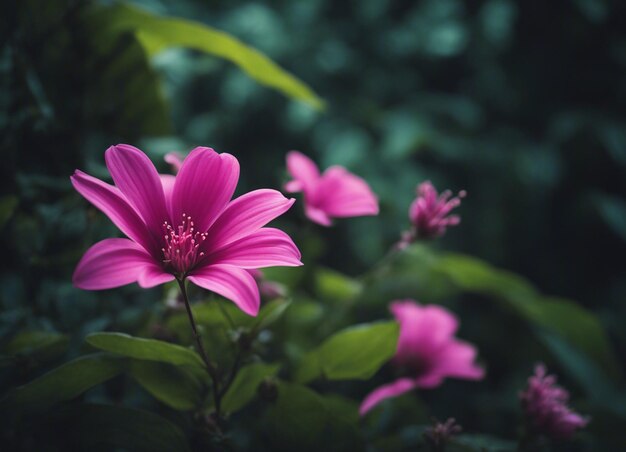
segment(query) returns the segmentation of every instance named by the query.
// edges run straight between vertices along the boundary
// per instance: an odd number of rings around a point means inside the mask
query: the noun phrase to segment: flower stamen
[[[162,250],[164,258],[163,262],[168,269],[179,275],[184,275],[189,272],[204,255],[204,252],[199,251],[200,244],[208,237],[206,232],[201,233],[196,231],[194,223],[191,217],[183,213],[182,218],[182,222],[175,228],[166,221],[163,223],[165,246]]]

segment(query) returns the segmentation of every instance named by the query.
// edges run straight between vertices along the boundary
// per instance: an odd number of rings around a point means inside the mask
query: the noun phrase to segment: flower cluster
[[[80,260],[73,275],[74,284],[82,289],[101,290],[136,282],[142,287],[151,287],[174,280],[178,281],[200,354],[212,379],[217,416],[220,409],[220,400],[232,379],[220,389],[220,377],[206,354],[198,335],[185,288],[187,280],[231,300],[246,314],[257,315],[261,298],[285,297],[286,287],[265,279],[260,267],[302,265],[300,252],[286,232],[265,225],[287,211],[295,201],[272,189],[258,189],[231,200],[239,178],[239,162],[231,155],[199,146],[184,158],[174,152],[164,156],[176,175],[161,175],[142,151],[128,144],[109,147],[105,154],[106,163],[115,185],[108,184],[77,170],[70,179],[77,191],[104,213],[128,237],[107,239],[93,245]],[[363,416],[385,399],[398,396],[416,388],[427,389],[438,387],[447,378],[479,380],[485,376],[484,368],[476,364],[477,348],[455,337],[460,322],[453,313],[438,305],[422,305],[412,300],[396,300],[388,307],[399,325],[397,348],[391,363],[401,377],[376,389],[362,400],[359,412]],[[375,215],[379,212],[378,199],[364,180],[341,167],[334,166],[321,173],[313,161],[299,152],[293,151],[287,154],[287,168],[293,179],[284,186],[287,192],[303,192],[305,214],[313,222],[328,227],[334,218]],[[546,370],[545,366],[539,364],[520,398],[531,432],[557,439],[568,439],[589,421],[567,407],[569,395]],[[403,235],[399,248],[403,248],[415,240],[439,237],[451,226],[460,223],[459,216],[450,214],[465,195],[464,190],[454,198],[449,190],[439,195],[431,182],[423,182],[417,188],[417,197],[408,210],[412,228]],[[427,439],[437,450],[461,430],[453,418],[430,428],[426,434]]]
[[[567,405],[570,393],[556,384],[556,376],[548,375],[546,367],[542,364],[538,364],[535,369],[535,374],[528,379],[528,386],[520,395],[522,406],[530,428],[534,433],[548,436],[554,439],[570,439],[576,431],[586,426],[589,420],[570,409]]]

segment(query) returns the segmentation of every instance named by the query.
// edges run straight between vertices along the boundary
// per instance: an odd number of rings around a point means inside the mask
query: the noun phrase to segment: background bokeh
[[[199,144],[236,155],[242,167],[238,194],[258,187],[281,187],[286,179],[285,153],[293,148],[308,154],[324,167],[340,163],[366,179],[380,198],[381,214],[377,217],[342,220],[329,230],[307,225],[299,202],[281,222],[301,246],[306,264],[320,264],[355,278],[380,261],[408,224],[407,211],[418,183],[430,179],[439,189],[468,190],[460,211],[462,223],[429,247],[467,254],[523,276],[544,294],[572,299],[597,316],[620,363],[626,355],[626,197],[626,4],[614,0],[507,0],[334,1],[328,0],[255,2],[182,0],[134,2],[154,13],[200,21],[235,36],[266,55],[311,87],[327,104],[323,111],[257,83],[233,64],[197,51],[173,47],[148,59],[132,32],[113,35],[95,19],[88,21],[82,13],[100,2],[54,0],[9,2],[2,6],[0,62],[0,169],[2,237],[0,334],[5,339],[25,328],[66,333],[70,348],[62,357],[78,355],[86,333],[103,330],[124,331],[145,320],[159,292],[128,288],[97,293],[79,291],[71,286],[71,271],[89,243],[117,234],[115,228],[72,189],[68,178],[77,167],[106,180],[103,152],[112,143],[132,143],[147,152],[163,173],[170,170],[161,157],[172,149],[185,153]],[[532,336],[529,327],[505,309],[495,308],[476,294],[444,297],[423,269],[414,273],[419,288],[407,294],[400,290],[372,291],[352,319],[387,318],[386,305],[393,295],[419,297],[422,302],[443,302],[460,314],[461,335],[478,344],[489,375],[489,382],[471,385],[454,382],[423,397],[436,417],[456,416],[467,429],[512,438],[517,433],[517,393],[539,358],[550,364],[586,408],[588,395]],[[597,416],[580,448],[625,446],[623,419],[610,410]],[[28,369],[22,373],[5,373],[0,382],[7,387],[27,381],[41,369]],[[361,382],[338,389],[356,400],[374,386]],[[399,408],[385,420],[389,436],[400,421]]]

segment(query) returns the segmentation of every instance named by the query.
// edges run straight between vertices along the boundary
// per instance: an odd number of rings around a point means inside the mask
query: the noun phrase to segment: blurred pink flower
[[[547,374],[547,369],[542,363],[535,366],[535,374],[528,379],[528,386],[520,395],[523,410],[531,428],[534,433],[546,435],[554,439],[570,439],[578,429],[585,427],[588,423],[589,419],[581,416],[567,406],[569,395],[567,391],[556,384],[556,376]]]
[[[278,298],[285,297],[287,293],[286,287],[282,284],[274,281],[270,281],[266,279],[262,271],[257,269],[248,270],[254,278],[257,283],[258,284],[261,296],[267,299],[273,299]]]
[[[351,173],[341,166],[332,166],[321,174],[314,162],[302,153],[296,151],[292,151],[287,154],[287,168],[293,179],[285,185],[285,190],[289,192],[304,192],[305,213],[310,220],[324,226],[330,226],[332,222],[331,218],[377,215],[379,211],[377,198],[368,185],[363,179]]]
[[[362,416],[383,400],[403,394],[417,387],[427,389],[439,386],[446,377],[452,377],[473,380],[478,380],[484,378],[484,370],[474,363],[477,352],[473,345],[455,338],[454,334],[458,328],[458,321],[452,313],[438,305],[421,305],[411,299],[391,302],[390,309],[400,326],[400,331],[396,354],[392,361],[393,365],[405,371],[409,375],[377,388],[366,397],[359,408]]]
[[[173,173],[177,174],[181,167],[184,160],[184,157],[178,152],[173,151],[165,154],[164,158],[165,162],[171,165]]]
[[[401,244],[405,246],[418,239],[429,239],[438,237],[444,234],[448,226],[456,225],[460,223],[460,217],[457,215],[448,215],[452,210],[460,205],[461,199],[467,195],[465,191],[459,192],[458,196],[450,199],[452,193],[448,189],[439,195],[430,181],[425,181],[418,186],[417,191],[417,197],[411,205],[409,209],[409,218],[412,224],[411,230],[406,232],[403,236]]]
[[[73,276],[74,286],[89,290],[109,289],[135,282],[146,289],[175,279],[188,279],[199,286],[217,293],[233,301],[246,313],[256,316],[260,301],[258,285],[248,270],[270,266],[301,266],[299,251],[289,236],[280,230],[262,227],[289,209],[294,202],[275,190],[263,189],[252,191],[231,201],[239,176],[239,164],[236,158],[226,153],[219,154],[210,148],[199,147],[193,150],[184,161],[177,176],[159,174],[148,157],[137,148],[124,144],[110,147],[105,154],[105,159],[115,187],[77,170],[70,179],[77,191],[109,217],[128,238],[105,239],[92,246],[78,263]]]

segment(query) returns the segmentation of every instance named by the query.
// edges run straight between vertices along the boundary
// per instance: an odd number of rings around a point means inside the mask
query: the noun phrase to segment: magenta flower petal
[[[333,166],[320,175],[319,171],[312,160],[297,151],[290,151],[287,156],[287,168],[294,179],[285,184],[285,190],[291,192],[304,191],[305,214],[310,220],[324,226],[330,226],[333,218],[337,218],[370,215],[377,215],[379,210],[377,197],[363,179],[351,173],[341,166]]]
[[[227,264],[248,269],[276,266],[298,266],[302,265],[300,252],[288,235],[280,230],[272,228],[263,228],[237,241],[232,243],[207,257],[209,265],[220,264]]]
[[[154,263],[150,263],[145,266],[139,274],[137,281],[140,287],[145,288],[150,288],[168,282],[172,281],[176,278],[172,274],[164,271],[162,267]]]
[[[458,321],[454,315],[443,307],[435,305],[423,306],[411,300],[401,300],[390,303],[390,309],[400,326],[400,330],[396,353],[391,362],[408,376],[389,385],[381,387],[368,396],[362,404],[363,413],[384,398],[393,396],[397,390],[401,394],[403,388],[417,387],[427,389],[439,386],[445,378],[452,377],[471,380],[478,380],[484,378],[484,370],[474,363],[478,351],[471,344],[457,340],[454,335],[458,327]]]
[[[396,360],[401,363],[405,358],[412,361],[416,350],[420,350],[422,354],[437,353],[440,348],[450,341],[458,326],[458,321],[448,310],[436,305],[422,306],[410,300],[394,301],[389,308],[400,324],[400,333]]]
[[[446,346],[441,351],[441,358],[438,362],[435,371],[451,377],[473,380],[478,380],[483,378],[485,374],[484,369],[474,363],[477,355],[477,349],[472,344],[454,339],[456,340],[448,342]]]
[[[332,221],[328,214],[322,210],[313,206],[305,204],[305,215],[312,221],[323,226],[328,226],[332,225]]]
[[[378,200],[366,182],[361,178],[349,172],[343,167],[335,166],[326,170],[322,177],[323,183],[321,188],[316,195],[317,200],[321,209],[325,211],[328,215],[335,217],[346,217],[372,215],[376,215],[379,213]]]
[[[169,219],[166,207],[162,185],[157,170],[147,156],[141,151],[133,146],[121,144],[109,148],[105,153],[106,164],[116,185],[130,203],[139,213],[154,237],[160,237],[162,233],[162,224]]]
[[[306,191],[314,187],[320,177],[319,171],[315,163],[309,158],[303,154],[297,151],[290,151],[287,155],[287,169],[297,183],[288,183],[286,189],[291,192]]]
[[[172,213],[172,195],[176,177],[172,175],[160,174],[160,178],[163,190],[167,210],[170,218],[173,218]]]
[[[181,155],[177,152],[168,152],[164,157],[165,162],[171,165],[174,173],[178,173],[182,165],[183,161],[183,159]]]
[[[385,399],[396,397],[410,391],[416,387],[415,381],[409,378],[401,378],[391,383],[381,386],[366,396],[359,408],[359,414],[362,416],[368,412],[375,406]]]
[[[101,211],[127,236],[148,250],[154,250],[155,246],[151,236],[147,232],[146,225],[117,188],[87,174],[81,171],[76,170],[73,176],[70,177],[72,184],[76,190]]]
[[[75,270],[74,282],[77,287],[96,290],[115,287],[134,282],[143,287],[151,287],[177,279],[182,282],[188,279],[200,286],[232,300],[247,314],[257,315],[260,301],[258,284],[248,270],[272,265],[301,266],[300,253],[291,239],[278,229],[262,229],[264,225],[286,211],[295,202],[274,190],[259,190],[245,195],[229,203],[239,177],[239,164],[232,155],[218,153],[208,148],[196,148],[184,161],[177,176],[159,175],[147,156],[133,146],[119,145],[108,149],[105,154],[107,165],[117,186],[113,187],[79,171],[71,178],[76,189],[111,218],[131,239],[111,239],[98,243],[86,252]]]
[[[128,239],[114,238],[100,241],[88,249],[76,267],[73,277],[73,282],[76,287],[88,290],[102,290],[122,286],[136,281],[146,265],[151,264],[152,258],[140,245]]]
[[[279,191],[268,189],[259,189],[245,194],[230,202],[210,229],[209,243],[215,248],[222,247],[256,231],[288,210],[296,200],[285,198]]]
[[[212,149],[203,147],[198,147],[193,150],[184,161],[182,167],[177,175],[172,197],[172,218],[175,223],[184,215],[190,216],[193,220],[198,231],[206,231],[226,206],[233,194],[239,178],[239,164],[236,158],[226,153],[219,154]]]
[[[260,303],[260,296],[258,286],[254,278],[247,270],[230,265],[219,264],[200,268],[193,271],[187,278],[197,285],[206,289],[214,292],[234,302],[241,310],[250,315],[255,316],[258,314]]]

